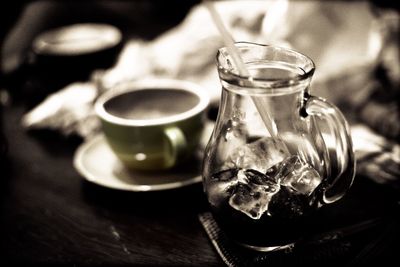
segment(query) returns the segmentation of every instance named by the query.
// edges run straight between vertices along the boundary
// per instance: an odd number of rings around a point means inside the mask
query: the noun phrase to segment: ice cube
[[[238,169],[227,169],[229,170],[224,170],[214,174],[212,176],[209,180],[206,185],[207,187],[208,199],[211,204],[217,207],[221,205],[223,202],[228,200],[235,188],[238,183]]]
[[[239,170],[237,169],[229,169],[227,170],[223,170],[219,172],[212,175],[211,180],[214,181],[222,182],[230,184],[229,183],[236,180],[237,174]]]
[[[235,187],[235,190],[229,200],[229,203],[231,207],[245,214],[253,219],[260,219],[263,214],[268,210],[268,206],[272,196],[276,194],[280,189],[279,185],[275,183],[266,175],[255,170],[238,170],[238,183]]]
[[[287,158],[282,162],[281,162],[277,168],[280,169],[279,173],[280,185],[285,186],[289,188],[298,193],[309,196],[315,189],[321,183],[322,179],[318,172],[310,165],[302,161],[299,156],[295,155]],[[268,174],[271,171],[267,171]]]
[[[253,169],[258,171],[264,173],[272,166],[282,161],[289,156],[283,148],[285,147],[282,141],[276,141],[271,138],[266,137],[257,140],[253,142],[239,147],[232,151],[231,155],[227,158],[226,166],[244,169]]]

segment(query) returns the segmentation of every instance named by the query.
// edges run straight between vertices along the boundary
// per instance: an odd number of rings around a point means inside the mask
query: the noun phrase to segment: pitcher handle
[[[312,116],[311,118],[315,121],[314,126],[317,136],[322,137],[325,152],[324,155],[326,167],[326,174],[329,178],[325,179],[326,183],[323,187],[322,198],[322,204],[326,204],[334,202],[342,198],[351,186],[353,182],[355,174],[355,161],[352,141],[348,124],[342,113],[336,106],[322,98],[314,96],[309,96],[306,101],[305,108],[307,114]],[[322,134],[320,122],[323,122],[328,131],[329,136]]]

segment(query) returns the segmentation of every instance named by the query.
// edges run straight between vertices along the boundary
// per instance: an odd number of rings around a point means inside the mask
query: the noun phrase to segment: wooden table
[[[197,217],[200,212],[205,210],[207,206],[200,183],[183,188],[165,191],[140,193],[119,191],[100,187],[85,181],[73,167],[73,153],[81,141],[77,138],[63,138],[52,132],[28,133],[21,128],[20,121],[24,109],[21,105],[4,109],[4,129],[8,145],[7,163],[4,162],[0,182],[0,257],[2,262],[30,264],[35,263],[79,265],[124,264],[150,266],[174,265],[179,266],[224,266],[211,245]]]

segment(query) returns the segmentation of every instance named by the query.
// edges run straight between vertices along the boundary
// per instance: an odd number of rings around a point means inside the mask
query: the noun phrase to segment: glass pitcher
[[[263,251],[269,251],[288,247],[301,238],[314,213],[322,206],[339,200],[351,186],[355,173],[354,155],[348,125],[342,113],[332,104],[321,98],[310,95],[309,88],[315,68],[313,61],[300,53],[286,48],[248,43],[235,43],[250,74],[250,78],[239,75],[226,48],[221,48],[217,55],[217,66],[222,88],[221,102],[215,126],[205,151],[203,166],[203,186],[214,217],[219,225],[230,238],[245,246]]]

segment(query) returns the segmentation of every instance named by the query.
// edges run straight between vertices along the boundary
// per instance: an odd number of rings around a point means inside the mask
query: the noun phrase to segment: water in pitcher
[[[229,56],[222,48],[217,56],[219,76],[223,87],[219,112],[214,130],[206,149],[203,165],[203,186],[214,217],[223,231],[232,239],[243,245],[259,250],[267,251],[286,247],[291,245],[312,231],[312,227],[316,225],[314,217],[320,207],[339,200],[349,188],[354,178],[354,156],[347,126],[342,114],[332,105],[324,100],[309,94],[309,86],[314,69],[312,61],[300,53],[282,48],[244,43],[237,45],[252,79],[237,74],[230,61]],[[255,106],[255,98],[262,103],[275,123],[276,135],[269,133],[258,107]],[[327,137],[334,141],[330,147]]]

